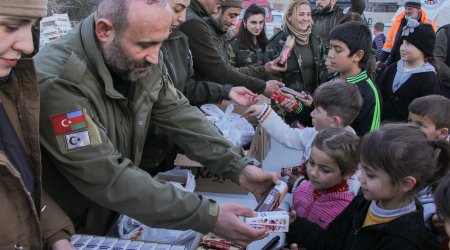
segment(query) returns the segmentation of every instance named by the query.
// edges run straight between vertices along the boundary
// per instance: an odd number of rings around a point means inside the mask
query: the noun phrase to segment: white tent
[[[450,23],[450,0],[421,0],[421,4],[422,8],[427,14],[427,16],[431,19],[433,19],[438,27]],[[395,16],[404,11],[404,7],[400,7],[397,11],[392,19],[392,23],[395,19]]]

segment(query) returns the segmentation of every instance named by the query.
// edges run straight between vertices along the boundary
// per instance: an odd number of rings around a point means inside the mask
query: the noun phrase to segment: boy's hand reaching
[[[309,107],[312,105],[313,101],[313,97],[309,94],[303,91],[300,93],[304,95],[300,96],[296,96],[296,99],[301,102],[304,106]]]
[[[295,210],[291,210],[289,214],[289,222],[290,224],[294,222],[296,219],[297,215]]]
[[[263,105],[253,105],[251,106],[245,111],[243,115],[245,116],[254,117],[258,116],[263,110]]]
[[[281,94],[287,98],[284,101],[280,102],[280,106],[287,112],[292,112],[294,110],[294,106],[297,101],[296,101],[294,96],[293,95],[282,92]]]

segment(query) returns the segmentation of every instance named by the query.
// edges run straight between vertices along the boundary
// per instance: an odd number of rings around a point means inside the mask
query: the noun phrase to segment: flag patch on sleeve
[[[57,142],[61,152],[64,154],[74,151],[79,150],[102,143],[102,138],[99,129],[85,108],[81,108],[63,114],[55,115],[49,117],[53,127]]]
[[[73,132],[76,131],[82,130],[87,128],[87,124],[85,116],[84,111],[83,109],[76,109],[76,110],[66,113],[58,115],[53,116],[50,118],[56,135],[60,135]]]
[[[82,131],[80,132],[79,132],[67,134],[64,135],[66,144],[66,148],[69,150],[72,150],[78,148],[86,147],[91,145],[91,142],[88,131]]]

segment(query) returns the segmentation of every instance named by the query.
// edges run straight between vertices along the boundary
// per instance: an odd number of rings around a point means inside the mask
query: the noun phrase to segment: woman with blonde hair
[[[272,60],[280,55],[286,40],[289,35],[295,36],[295,44],[287,61],[287,71],[276,76],[281,81],[288,87],[300,91],[306,91],[312,93],[319,84],[319,70],[318,68],[320,56],[320,52],[319,43],[315,35],[315,30],[312,19],[311,12],[311,6],[308,0],[292,0],[289,4],[283,17],[284,21],[282,29],[271,38],[266,49],[267,56]]]

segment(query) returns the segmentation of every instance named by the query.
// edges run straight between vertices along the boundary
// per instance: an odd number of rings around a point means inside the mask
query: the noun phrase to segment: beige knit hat
[[[14,16],[27,17],[43,17],[47,16],[47,0],[0,0],[0,15]]]
[[[233,7],[242,8],[243,6],[243,1],[241,0],[223,0],[225,1],[221,1],[221,7]]]

